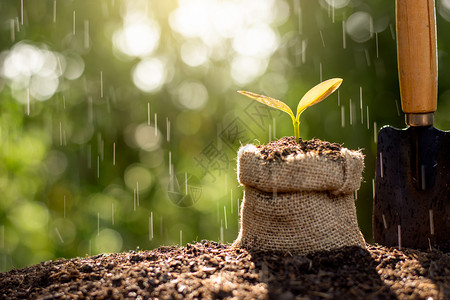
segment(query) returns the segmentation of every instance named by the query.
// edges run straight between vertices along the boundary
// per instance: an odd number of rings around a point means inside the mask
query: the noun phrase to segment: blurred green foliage
[[[44,260],[140,248],[150,249],[163,244],[178,244],[204,239],[232,242],[238,232],[238,206],[243,196],[235,175],[236,153],[241,143],[261,143],[292,134],[288,117],[252,103],[236,93],[238,89],[250,90],[280,99],[292,106],[311,86],[332,77],[344,78],[343,86],[330,99],[311,109],[301,121],[301,136],[308,139],[314,137],[343,144],[350,149],[362,148],[366,158],[364,180],[356,200],[360,226],[367,240],[371,242],[371,216],[376,145],[375,134],[383,124],[405,127],[400,106],[396,64],[394,2],[369,0],[219,1],[128,1],[112,0],[90,1],[10,1],[0,0],[0,183],[0,271],[30,265]],[[450,129],[450,77],[446,68],[450,50],[449,31],[450,9],[444,0],[438,3],[439,93],[437,127]]]

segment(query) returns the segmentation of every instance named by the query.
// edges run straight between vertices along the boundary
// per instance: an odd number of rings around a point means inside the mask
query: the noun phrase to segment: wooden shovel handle
[[[400,87],[402,107],[404,113],[408,114],[431,113],[435,111],[437,106],[437,61],[436,38],[435,9],[435,0],[397,0],[396,5],[397,52]]]

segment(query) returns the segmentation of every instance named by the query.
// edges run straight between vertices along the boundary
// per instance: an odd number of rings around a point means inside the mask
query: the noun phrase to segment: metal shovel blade
[[[437,248],[443,251],[450,251],[450,132],[445,132],[437,129],[432,126],[422,127],[411,127],[402,130],[387,126],[379,131],[378,142],[373,222],[374,239],[376,243],[394,247],[407,247],[421,249]]]

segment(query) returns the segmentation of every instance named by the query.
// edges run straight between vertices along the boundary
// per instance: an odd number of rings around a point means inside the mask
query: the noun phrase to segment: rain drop
[[[74,9],[73,14],[73,29],[72,34],[75,35],[76,33],[76,13]]]
[[[387,222],[385,216],[385,214],[382,214],[383,225],[386,230],[387,228]]]
[[[343,49],[346,49],[346,23],[344,19],[342,22],[343,41]]]
[[[363,124],[363,117],[364,113],[363,108],[362,93],[362,88],[360,85],[360,104],[361,120],[361,124]]]
[[[84,46],[87,50],[89,48],[90,44],[89,45],[90,40],[89,31],[89,20],[84,20]],[[103,95],[102,93],[102,97],[103,99]]]
[[[112,201],[111,206],[111,220],[113,226],[114,224],[114,204]]]
[[[227,217],[226,210],[226,206],[224,206],[224,215],[225,225],[225,229],[227,229]]]
[[[149,219],[149,240],[153,240],[154,233],[152,232],[154,232],[153,225],[153,212],[151,212]]]
[[[116,145],[114,141],[113,143],[113,164],[115,167],[116,159]]]
[[[59,239],[62,244],[64,243],[64,241],[57,227],[55,227],[55,231]]]
[[[431,208],[429,211],[430,227],[430,234],[433,235],[435,234],[434,227],[433,212],[433,211]]]
[[[56,23],[56,0],[54,0],[53,3],[53,23]]]
[[[377,124],[378,123],[374,122],[374,143],[377,143]]]

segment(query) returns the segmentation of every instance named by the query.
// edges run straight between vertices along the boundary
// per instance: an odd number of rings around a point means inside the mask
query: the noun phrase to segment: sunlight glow
[[[143,57],[149,55],[155,51],[159,44],[160,34],[160,27],[155,21],[140,13],[133,12],[135,13],[129,13],[125,18],[123,28],[116,31],[113,37],[113,42],[115,47],[128,56]]]
[[[278,33],[271,25],[284,23],[289,15],[289,6],[284,1],[232,0],[228,1],[212,0],[179,0],[179,6],[169,15],[169,23],[172,29],[182,35],[186,41],[180,52],[183,61],[190,66],[196,66],[207,64],[211,56],[217,59],[215,54],[227,54],[217,56],[221,59],[228,59],[234,62],[230,71],[234,80],[241,84],[248,83],[255,79],[265,71],[266,62],[278,48],[280,40]],[[237,62],[242,62],[246,66],[237,66]],[[209,48],[209,51],[205,51],[205,47]]]
[[[328,3],[327,4],[333,7],[338,9],[341,8],[346,7],[350,2],[350,0],[324,0]]]
[[[183,61],[188,65],[194,67],[207,63],[209,57],[209,53],[208,49],[202,42],[193,40],[189,40],[184,42],[181,48],[180,54]]]
[[[27,101],[26,90],[29,89],[29,96],[37,100],[43,101],[52,97],[58,90],[60,83],[60,78],[63,74],[67,79],[72,80],[80,77],[84,71],[84,62],[82,58],[75,54],[67,54],[67,57],[60,53],[48,50],[46,45],[34,45],[26,41],[21,41],[13,46],[10,50],[6,50],[0,54],[0,75],[6,79],[6,83],[11,87],[12,93],[17,101],[24,103]]]
[[[166,67],[162,60],[155,58],[149,58],[143,60],[137,64],[132,74],[133,81],[138,88],[145,92],[151,93],[156,92],[162,87],[167,77]]]

